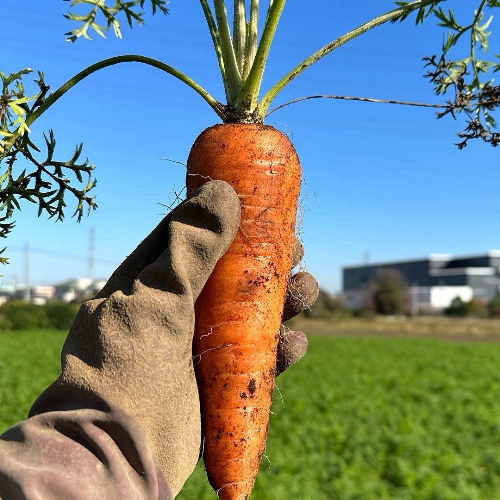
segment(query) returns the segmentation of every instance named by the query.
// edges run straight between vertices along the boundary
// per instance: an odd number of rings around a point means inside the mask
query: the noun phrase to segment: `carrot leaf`
[[[114,6],[107,5],[106,0],[63,0],[70,3],[70,9],[79,6],[85,6],[89,8],[86,12],[79,14],[71,10],[64,16],[70,20],[81,24],[79,27],[66,33],[67,41],[74,42],[81,37],[92,40],[87,31],[92,30],[102,37],[106,37],[104,31],[108,31],[112,27],[115,34],[118,38],[122,38],[121,29],[121,24],[117,17],[118,14],[123,14],[130,28],[135,24],[140,26],[144,24],[144,7],[147,0],[115,0]],[[158,11],[168,15],[167,0],[150,0],[153,16]],[[97,16],[104,18],[106,25],[97,24]]]

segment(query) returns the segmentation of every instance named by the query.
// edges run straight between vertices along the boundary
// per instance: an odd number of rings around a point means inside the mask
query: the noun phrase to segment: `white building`
[[[469,301],[473,298],[489,302],[495,295],[500,295],[500,250],[492,250],[485,254],[457,257],[446,254],[432,254],[426,258],[347,267],[343,268],[343,293],[347,306],[351,308],[359,308],[364,306],[371,295],[370,284],[375,276],[379,273],[390,269],[395,270],[402,275],[409,287],[409,297],[412,312],[430,312],[443,309],[449,306],[454,298],[459,297],[464,301]]]

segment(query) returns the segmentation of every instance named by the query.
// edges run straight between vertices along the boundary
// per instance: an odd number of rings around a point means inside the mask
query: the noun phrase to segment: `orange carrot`
[[[230,248],[217,265],[196,303],[196,325],[194,347],[196,370],[200,392],[205,464],[210,483],[223,500],[248,499],[264,452],[274,385],[277,343],[285,292],[291,265],[297,204],[300,187],[300,163],[292,145],[286,137],[274,128],[258,124],[223,124],[206,129],[196,140],[189,155],[187,175],[188,195],[209,179],[224,180],[234,187],[241,201],[242,216],[239,230]]]

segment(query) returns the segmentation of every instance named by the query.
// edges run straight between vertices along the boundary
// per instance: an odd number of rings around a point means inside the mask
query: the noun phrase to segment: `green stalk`
[[[475,57],[475,48],[476,40],[475,40],[473,27],[478,23],[481,16],[485,3],[486,5],[486,0],[482,0],[480,5],[475,14],[474,20],[471,25],[471,37],[470,43],[471,51],[470,56],[471,54],[471,60],[473,61],[472,65],[474,74],[474,79],[479,82],[479,77],[477,69],[474,63]]]
[[[254,62],[257,50],[258,32],[259,0],[251,0],[250,9],[250,20],[247,29],[245,64],[243,72],[243,78],[246,79]]]
[[[186,84],[201,96],[217,114],[220,118],[224,120],[224,114],[223,105],[212,97],[208,92],[186,75],[172,67],[154,59],[139,55],[122,55],[109,58],[94,64],[88,67],[70,79],[47,98],[40,107],[26,118],[26,124],[28,127],[59,99],[75,85],[87,77],[99,70],[109,66],[127,62],[138,62],[155,67],[177,78]]]
[[[257,118],[262,121],[264,118],[271,103],[281,90],[313,64],[344,44],[372,29],[386,23],[394,20],[404,14],[433,3],[436,0],[418,0],[411,3],[387,12],[352,30],[329,43],[304,60],[289,72],[270,89],[264,96],[258,105]]]
[[[242,74],[245,63],[245,45],[247,36],[246,35],[246,23],[245,0],[234,0],[233,27],[233,41],[235,54],[240,74]]]
[[[256,109],[258,102],[258,97],[264,71],[271,44],[286,0],[275,0],[270,3],[265,24],[255,57],[248,76],[244,84],[239,97],[239,104],[246,110],[252,111]]]
[[[224,62],[224,66],[226,70],[226,95],[228,103],[232,102],[239,91],[241,87],[241,78],[232,42],[225,8],[224,4],[224,0],[214,0],[214,4],[217,23],[221,41],[221,49]]]
[[[221,46],[220,35],[218,31],[217,27],[207,0],[200,0],[200,1],[210,33],[216,54],[224,85],[226,85],[226,74],[221,50]]]

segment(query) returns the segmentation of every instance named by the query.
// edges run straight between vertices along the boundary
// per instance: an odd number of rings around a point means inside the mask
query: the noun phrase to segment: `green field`
[[[279,378],[266,454],[252,497],[257,500],[320,499],[360,500],[403,499],[433,500],[500,499],[500,343],[457,342],[416,338],[387,338],[322,336],[311,336],[308,355],[301,363]],[[24,332],[14,334],[0,333],[0,432],[24,416],[37,393],[57,375],[59,351],[64,335],[56,332]],[[206,482],[202,468],[198,467],[178,498],[185,500],[216,498]]]

